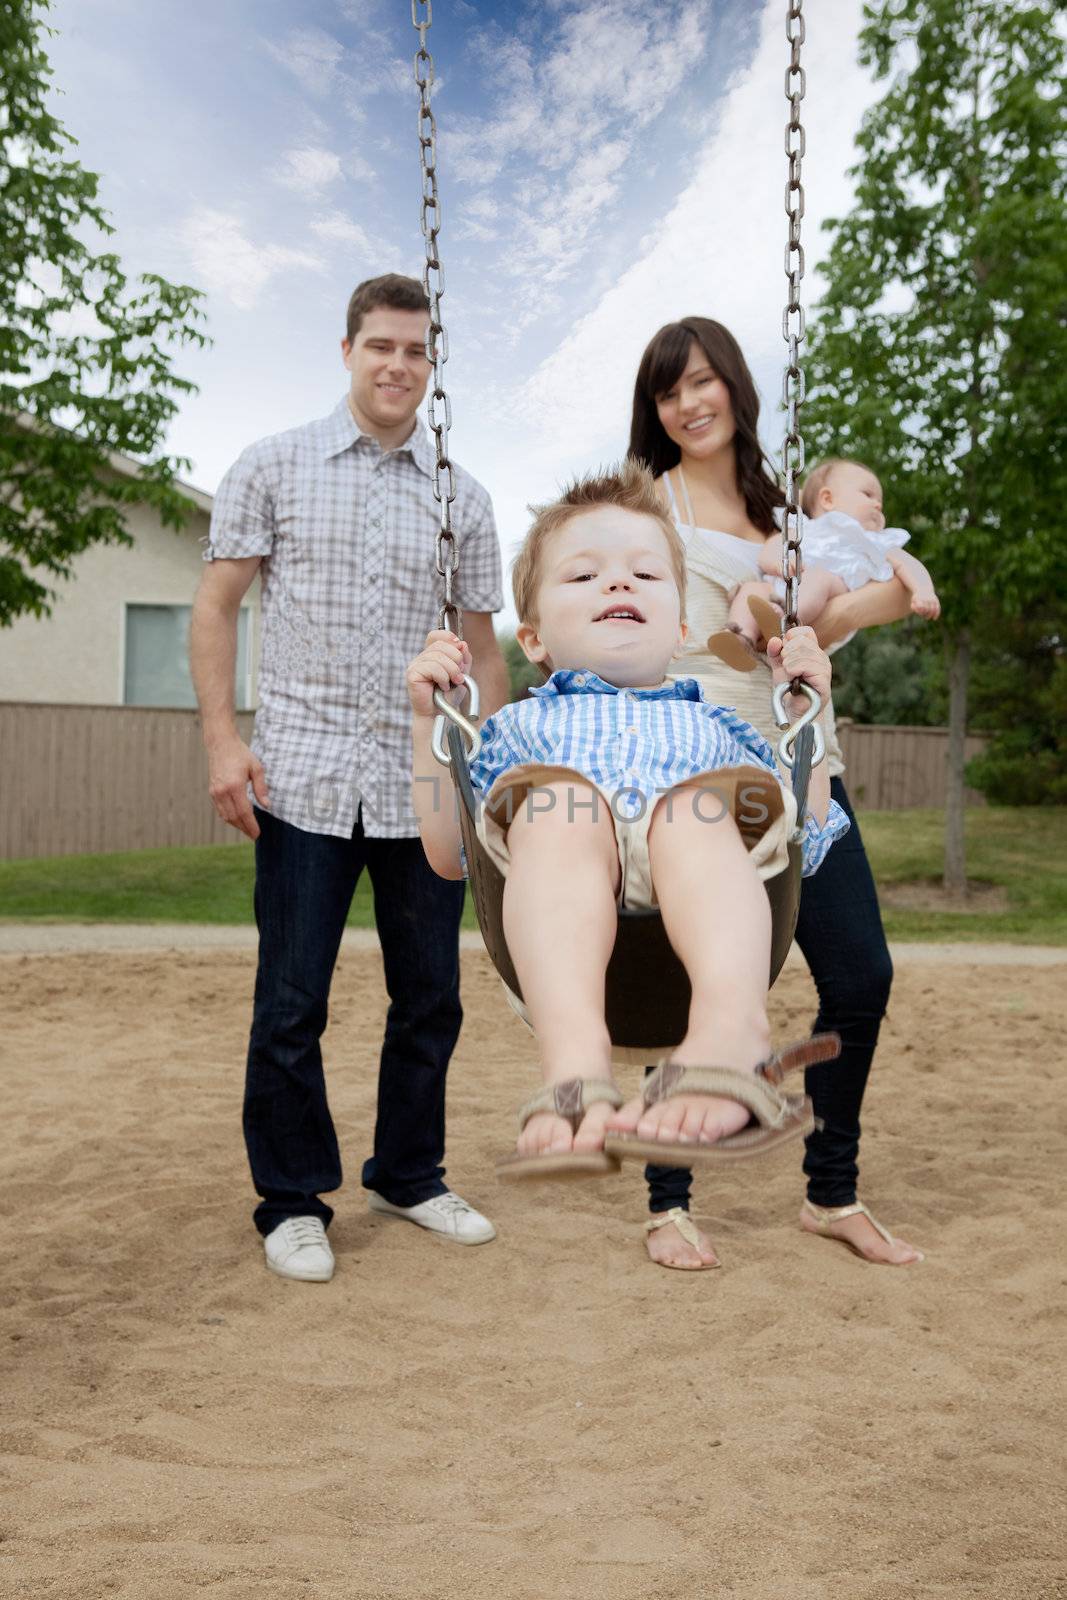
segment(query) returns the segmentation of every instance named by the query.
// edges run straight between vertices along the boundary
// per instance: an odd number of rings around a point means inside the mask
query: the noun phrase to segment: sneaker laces
[[[312,1246],[325,1247],[327,1243],[325,1228],[320,1218],[304,1216],[287,1219],[285,1224],[287,1240],[297,1249]]]
[[[458,1215],[470,1213],[473,1209],[463,1198],[452,1192],[448,1192],[431,1198],[429,1203],[436,1212],[445,1217],[453,1217]]]

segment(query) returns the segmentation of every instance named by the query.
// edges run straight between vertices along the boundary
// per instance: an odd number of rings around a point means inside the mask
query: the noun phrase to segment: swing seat
[[[659,911],[621,909],[615,944],[606,974],[605,1015],[613,1048],[650,1054],[664,1052],[680,1043],[686,1032],[691,994],[689,979],[668,938]],[[477,801],[468,771],[463,735],[454,723],[448,725],[446,739],[454,782],[460,798],[460,824],[469,877],[469,885],[483,939],[494,966],[514,1002],[522,1003],[521,988],[508,950],[503,927],[504,877],[478,838],[475,821]],[[799,844],[790,842],[788,867],[764,882],[772,912],[772,936],[769,981],[773,983],[784,964],[795,930],[800,900],[801,852]]]

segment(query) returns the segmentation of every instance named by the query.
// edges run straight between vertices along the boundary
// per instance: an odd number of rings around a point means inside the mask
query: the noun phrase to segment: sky
[[[619,458],[626,450],[633,379],[642,349],[660,324],[690,313],[718,318],[738,336],[763,397],[762,432],[772,454],[779,444],[785,237],[786,0],[538,0],[522,6],[491,0],[435,0],[428,42],[435,59],[449,388],[454,416],[450,453],[490,489],[507,561],[523,537],[527,503],[549,498],[567,475]],[[125,270],[155,272],[204,290],[211,349],[178,353],[176,368],[200,386],[173,421],[167,448],[192,460],[187,479],[210,492],[246,443],[329,412],[347,389],[339,348],[348,297],[358,280],[389,269],[421,275],[420,191],[411,0],[135,0],[52,0],[54,107],[100,182]],[[806,9],[805,292],[816,298],[825,219],[848,209],[854,132],[879,91],[856,61],[862,0],[822,0]]]

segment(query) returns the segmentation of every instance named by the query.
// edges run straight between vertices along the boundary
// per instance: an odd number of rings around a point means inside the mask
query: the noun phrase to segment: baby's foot
[[[721,1265],[709,1239],[680,1208],[673,1208],[667,1216],[680,1219],[665,1221],[662,1213],[653,1213],[649,1220],[658,1224],[646,1230],[646,1249],[651,1260],[664,1267],[690,1271],[707,1270]]]
[[[572,1131],[570,1122],[564,1117],[553,1112],[537,1112],[528,1120],[517,1141],[517,1153],[524,1156],[564,1153],[569,1151],[584,1152],[597,1151],[603,1148],[605,1130],[612,1108],[608,1102],[596,1102],[587,1110],[576,1132]]]

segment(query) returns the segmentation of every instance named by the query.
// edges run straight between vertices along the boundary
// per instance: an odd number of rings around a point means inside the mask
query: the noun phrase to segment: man
[[[190,654],[209,758],[211,796],[220,817],[256,840],[255,908],[260,940],[244,1107],[244,1128],[268,1267],[288,1278],[326,1282],[335,1268],[326,1232],[333,1213],[319,1196],[341,1185],[341,1164],[326,1095],[320,1046],[334,965],[356,882],[365,866],[371,877],[390,1004],[380,1064],[374,1149],[361,1174],[373,1210],[401,1217],[467,1245],[494,1238],[493,1225],[443,1184],[445,1075],[460,1028],[458,934],[464,886],[437,878],[425,859],[410,801],[410,735],[403,671],[437,617],[440,583],[433,556],[440,513],[431,487],[435,450],[417,415],[431,369],[426,357],[427,300],[417,280],[390,273],[359,285],[350,301],[342,355],[352,379],[348,395],[328,417],[253,444],[227,473],[216,496],[204,572],[193,610]],[[459,467],[452,519],[460,556],[457,592],[485,714],[507,701],[507,676],[490,617],[502,604],[499,548],[489,496]],[[261,575],[263,630],[257,716],[251,750],[236,731],[233,694],[238,609],[258,569]]]

